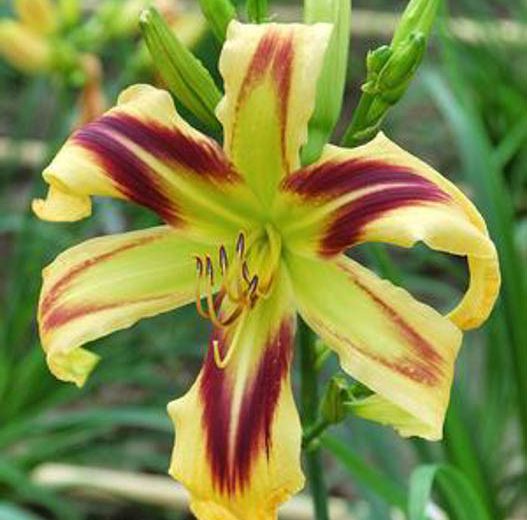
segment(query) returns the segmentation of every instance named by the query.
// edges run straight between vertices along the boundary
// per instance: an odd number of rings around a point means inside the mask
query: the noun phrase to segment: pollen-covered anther
[[[240,233],[236,241],[234,258],[230,262],[225,245],[220,245],[218,252],[218,263],[220,276],[216,280],[215,267],[212,257],[206,254],[204,259],[196,255],[196,271],[198,279],[196,286],[196,305],[199,315],[209,320],[216,326],[222,328],[230,326],[242,315],[245,310],[253,307],[259,296],[259,277],[251,274],[245,257],[246,249],[246,242],[244,234]],[[207,304],[205,309],[202,301],[203,296]],[[219,287],[215,285],[221,278],[221,283]],[[216,289],[218,293],[215,298],[214,294]],[[202,292],[203,286],[205,287],[204,294]]]

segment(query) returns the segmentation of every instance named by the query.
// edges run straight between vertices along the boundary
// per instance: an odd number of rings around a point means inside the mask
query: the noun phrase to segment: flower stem
[[[318,389],[317,374],[315,366],[316,360],[316,354],[314,342],[314,335],[305,323],[301,322],[299,329],[300,362],[301,370],[301,406],[304,431],[312,432],[317,421],[318,409]],[[327,498],[327,492],[319,449],[315,446],[305,452],[305,468],[308,482],[313,499],[314,515],[315,520],[329,520]]]

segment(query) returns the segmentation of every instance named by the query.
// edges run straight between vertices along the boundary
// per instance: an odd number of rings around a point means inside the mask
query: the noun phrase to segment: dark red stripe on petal
[[[293,334],[293,325],[290,319],[281,324],[278,334],[266,345],[266,349],[255,376],[244,397],[239,417],[233,456],[233,468],[238,488],[243,489],[250,484],[251,470],[252,464],[263,451],[268,459],[272,445],[272,426],[274,417],[282,388],[283,381],[288,375],[292,356]]]
[[[162,235],[153,235],[144,237],[120,246],[105,253],[91,257],[79,263],[66,272],[46,290],[46,295],[40,303],[40,315],[44,316],[49,313],[60,297],[65,291],[75,280],[79,275],[83,274],[91,268],[96,266],[101,263],[114,257],[119,254],[154,241],[164,237]]]
[[[367,225],[390,211],[405,207],[447,202],[450,197],[432,183],[425,181],[393,187],[388,187],[362,196],[342,206],[330,218],[330,223],[326,228],[320,243],[319,251],[322,256],[332,256],[361,241],[364,229]]]
[[[122,307],[150,302],[154,302],[164,300],[172,296],[171,293],[153,297],[107,303],[84,304],[76,305],[69,305],[65,304],[61,306],[53,308],[45,318],[41,322],[42,331],[44,332],[64,326],[87,315],[97,313]]]
[[[225,182],[234,182],[239,180],[239,176],[235,171],[221,148],[214,140],[204,137],[191,136],[184,133],[177,128],[164,126],[153,120],[144,121],[130,115],[121,113],[107,115],[100,119],[100,123],[112,131],[121,135],[158,159],[170,162],[175,166],[185,170],[176,174],[186,173],[197,175],[204,179]]]
[[[340,335],[335,328],[327,332],[341,343],[349,346],[349,348],[361,354],[361,355],[390,369],[417,383],[433,387],[439,383],[442,372],[441,367],[422,359],[407,355],[401,356],[396,359],[390,359],[371,351],[372,350],[363,345],[351,342],[347,336]],[[320,330],[327,330],[326,324],[320,321],[311,318],[314,327]]]
[[[388,304],[378,295],[365,285],[355,278],[354,283],[372,299],[402,336],[403,336],[414,352],[416,356],[437,368],[442,363],[442,358],[430,343],[421,335],[408,323],[400,315],[393,307]]]
[[[266,345],[262,357],[245,390],[237,423],[232,424],[232,391],[228,370],[216,368],[212,352],[212,342],[205,364],[200,388],[204,409],[202,423],[206,433],[206,444],[208,457],[214,484],[221,493],[230,494],[243,491],[250,483],[252,465],[262,453],[268,457],[272,446],[272,426],[283,383],[288,374],[292,355],[293,329],[292,320],[284,320],[278,332]],[[215,330],[211,341],[219,341],[221,351],[225,349],[225,336]]]
[[[297,194],[307,198],[318,199],[316,198],[327,199],[349,194],[358,190],[379,188],[383,186],[400,185],[406,184],[427,186],[438,190],[436,185],[419,175],[411,171],[408,167],[404,167],[377,160],[363,159],[351,159],[346,161],[329,161],[316,166],[307,167],[292,174],[283,181],[283,189]]]
[[[74,134],[73,141],[93,155],[95,160],[112,180],[115,187],[121,194],[130,200],[150,209],[157,213],[164,221],[173,225],[182,223],[175,201],[170,198],[161,184],[161,179],[149,166],[111,133],[103,121],[98,121],[88,125]]]
[[[241,109],[241,105],[252,90],[269,75],[275,85],[278,116],[282,156],[282,160],[287,172],[291,170],[287,162],[287,151],[286,147],[287,131],[287,115],[289,99],[291,92],[291,78],[293,70],[294,50],[292,33],[283,34],[275,30],[268,30],[259,42],[252,61],[244,78],[237,103],[236,113]],[[233,135],[237,128],[233,127]]]
[[[214,484],[221,493],[234,493],[234,484],[230,476],[231,472],[229,439],[231,424],[232,389],[228,380],[226,371],[218,368],[215,363],[213,353],[213,342],[217,340],[221,353],[225,350],[226,339],[221,330],[215,329],[212,335],[202,374],[200,390],[203,406],[202,425],[206,433],[206,449]]]

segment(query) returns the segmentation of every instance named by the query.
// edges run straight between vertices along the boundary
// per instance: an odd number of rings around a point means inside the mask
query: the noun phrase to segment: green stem
[[[374,96],[365,92],[363,92],[360,98],[357,106],[353,114],[352,120],[345,133],[341,143],[344,147],[353,147],[362,144],[368,140],[362,134],[367,127],[367,116],[373,101],[374,101]]]
[[[316,424],[318,412],[318,390],[317,373],[315,368],[316,358],[316,353],[313,334],[305,323],[301,322],[299,329],[300,362],[301,374],[301,400],[303,427],[306,432],[311,431]],[[305,467],[307,478],[313,499],[314,515],[315,520],[329,520],[327,500],[327,493],[319,448],[313,447],[305,452]]]
[[[312,442],[320,437],[331,424],[331,423],[323,419],[319,418],[316,423],[306,430],[303,436],[302,441],[302,448],[306,450],[310,450]]]

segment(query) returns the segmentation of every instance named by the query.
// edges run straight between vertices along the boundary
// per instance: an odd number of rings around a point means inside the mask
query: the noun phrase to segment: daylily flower
[[[122,93],[115,108],[72,135],[42,175],[50,186],[47,198],[33,202],[37,216],[51,221],[72,221],[91,215],[91,196],[107,196],[132,201],[156,212],[166,224],[152,229],[92,239],[61,254],[45,271],[38,317],[42,341],[51,371],[60,379],[82,385],[99,358],[82,345],[143,319],[195,301],[199,312],[213,323],[213,331],[203,368],[189,392],[168,406],[177,433],[170,473],[190,490],[192,509],[199,519],[275,519],[277,506],[304,486],[300,462],[301,427],[293,398],[290,375],[297,312],[338,355],[344,371],[376,392],[377,407],[402,434],[440,439],[462,330],[479,326],[488,316],[498,292],[499,274],[496,253],[481,216],[462,193],[436,171],[380,134],[370,143],[350,150],[328,145],[319,162],[302,168],[298,160],[315,100],[316,85],[330,31],[329,25],[247,25],[231,22],[220,62],[226,93],[216,112],[225,132],[223,149],[212,139],[194,130],[178,114],[169,93],[146,85],[134,85]],[[446,317],[416,300],[407,292],[383,280],[343,254],[349,248],[362,242],[385,242],[408,247],[421,240],[435,250],[467,257],[471,279],[465,297]]]

